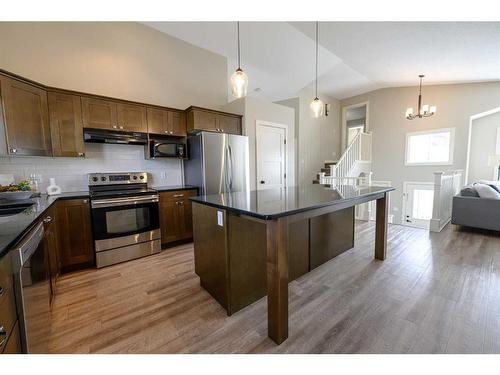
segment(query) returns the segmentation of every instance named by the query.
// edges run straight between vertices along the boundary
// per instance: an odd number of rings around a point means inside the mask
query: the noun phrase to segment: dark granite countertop
[[[0,216],[0,258],[4,256],[12,247],[16,243],[20,240],[26,231],[31,228],[38,218],[55,202],[62,199],[75,199],[88,198],[89,194],[88,191],[83,192],[71,192],[65,193],[55,196],[42,195],[41,197],[31,198],[30,201],[34,201],[34,205],[17,214],[5,216]]]
[[[174,185],[172,186],[152,186],[152,188],[160,192],[173,191],[179,190],[183,190],[198,189],[198,187],[197,186],[189,185]]]
[[[191,200],[195,202],[255,217],[266,220],[282,217],[313,209],[334,205],[343,204],[350,202],[362,201],[363,199],[373,197],[395,190],[393,187],[355,187],[346,185],[335,188],[316,184],[299,187],[291,187],[284,189],[273,189],[265,190],[229,193],[192,197]]]

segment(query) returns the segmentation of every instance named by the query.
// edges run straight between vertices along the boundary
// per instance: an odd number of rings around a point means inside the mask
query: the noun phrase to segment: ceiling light
[[[237,98],[245,97],[247,93],[248,83],[248,78],[241,68],[240,63],[240,33],[239,22],[237,22],[237,51],[238,67],[231,77],[232,94]]]
[[[421,74],[419,76],[420,80],[419,89],[418,101],[417,110],[417,114],[414,114],[414,109],[411,107],[407,108],[405,116],[407,120],[412,120],[416,118],[430,117],[435,114],[437,109],[436,106],[432,105],[431,106],[427,104],[423,105],[421,104],[422,100],[422,94],[421,96],[422,86],[422,81],[425,75]]]
[[[315,97],[311,103],[310,106],[311,111],[311,115],[315,118],[319,117],[323,114],[324,106],[323,102],[318,98],[318,21],[316,21],[316,31],[315,50],[316,54],[315,55]]]

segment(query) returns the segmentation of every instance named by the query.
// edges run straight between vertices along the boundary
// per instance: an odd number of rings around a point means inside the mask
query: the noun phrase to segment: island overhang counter
[[[319,265],[354,246],[354,206],[376,200],[375,259],[385,260],[387,244],[388,193],[396,189],[389,187],[357,187],[349,185],[332,186],[318,185],[307,186],[205,195],[191,198],[193,209],[193,231],[195,258],[195,271],[200,277],[201,285],[224,307],[230,315],[267,294],[268,314],[268,336],[278,344],[282,343],[288,336],[288,283]]]

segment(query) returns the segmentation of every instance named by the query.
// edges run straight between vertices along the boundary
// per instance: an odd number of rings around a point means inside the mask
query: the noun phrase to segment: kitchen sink
[[[16,202],[8,201],[8,203],[3,201],[0,201],[0,216],[5,216],[14,215],[22,212],[33,205],[35,203],[31,201]]]

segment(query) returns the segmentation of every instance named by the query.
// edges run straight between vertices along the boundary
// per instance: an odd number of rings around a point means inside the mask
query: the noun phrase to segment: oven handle
[[[126,198],[112,199],[105,199],[93,200],[91,203],[91,207],[94,208],[114,207],[119,206],[135,205],[147,203],[154,203],[159,202],[158,195],[150,195],[152,196],[136,197],[132,198],[130,197]]]

